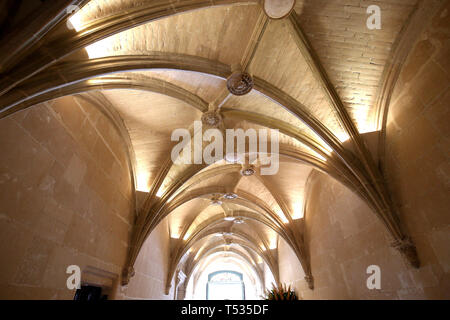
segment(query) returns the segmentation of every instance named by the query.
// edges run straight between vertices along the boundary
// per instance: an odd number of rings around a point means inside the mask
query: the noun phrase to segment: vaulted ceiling
[[[138,208],[126,278],[144,241],[152,230],[165,218],[169,220],[172,257],[169,273],[170,280],[178,268],[189,275],[201,260],[219,252],[228,252],[232,243],[237,247],[235,254],[240,256],[261,274],[258,263],[264,262],[278,279],[277,248],[279,241],[285,241],[296,253],[313,288],[312,277],[303,235],[305,203],[308,199],[308,178],[317,171],[328,174],[358,193],[380,218],[395,240],[404,241],[405,235],[399,224],[377,164],[376,151],[368,147],[368,133],[383,131],[384,96],[392,87],[390,75],[395,69],[395,56],[404,49],[400,40],[409,32],[411,17],[424,8],[419,0],[385,0],[378,3],[382,11],[382,29],[369,31],[366,24],[368,0],[297,0],[293,11],[282,19],[270,19],[263,9],[262,1],[241,1],[223,0],[211,1],[187,0],[179,1],[93,0],[88,1],[64,1],[83,7],[79,12],[56,19],[43,19],[47,29],[35,43],[24,45],[17,57],[3,52],[2,79],[0,83],[0,117],[62,95],[79,94],[111,111],[113,118],[121,128],[128,147],[135,189],[147,193]],[[263,176],[257,170],[253,176],[243,176],[241,163],[222,160],[212,165],[176,165],[169,159],[174,143],[170,133],[179,128],[191,129],[207,110],[222,116],[221,129],[271,128],[280,130],[280,167],[277,175]],[[254,84],[250,93],[240,96],[231,94],[227,87],[227,78],[235,71],[251,75]]]

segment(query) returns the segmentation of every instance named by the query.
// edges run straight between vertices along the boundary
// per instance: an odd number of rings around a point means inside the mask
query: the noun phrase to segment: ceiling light
[[[237,194],[233,193],[227,193],[222,196],[226,199],[231,200],[236,199],[238,197]]]
[[[254,175],[256,171],[254,165],[248,164],[242,166],[242,170],[240,172],[242,176],[246,176],[246,177]]]
[[[245,222],[242,218],[238,218],[234,220],[234,223],[237,224],[243,224]]]
[[[224,217],[224,220],[227,221],[234,221],[235,219],[235,218],[231,216]]]

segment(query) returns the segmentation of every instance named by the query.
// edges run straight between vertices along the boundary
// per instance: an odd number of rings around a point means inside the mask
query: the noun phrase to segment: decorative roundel
[[[232,95],[240,96],[244,95],[248,93],[252,90],[254,83],[253,84],[253,79],[249,74],[244,72],[236,71],[227,79],[227,87],[230,93],[234,94]]]
[[[247,166],[243,166],[240,172],[242,176],[251,176],[255,174],[255,169],[253,165],[245,165]]]
[[[294,7],[296,2],[296,0],[264,0],[263,7],[266,14],[269,18],[274,19],[281,19],[285,17],[290,14]]]
[[[222,120],[222,118],[220,114],[218,112],[214,111],[206,111],[202,116],[201,120],[203,125],[211,126],[214,127],[218,127],[220,124]]]

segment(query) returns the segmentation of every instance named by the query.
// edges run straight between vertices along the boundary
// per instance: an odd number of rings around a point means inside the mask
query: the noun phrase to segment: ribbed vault
[[[318,171],[331,176],[358,194],[381,220],[399,249],[414,267],[419,265],[414,245],[410,242],[388,192],[374,152],[367,147],[366,133],[381,130],[379,115],[384,113],[383,97],[395,81],[387,75],[392,67],[388,58],[405,49],[400,45],[411,15],[423,9],[423,1],[384,1],[390,19],[398,21],[378,34],[368,31],[365,24],[366,4],[353,1],[298,0],[293,11],[281,19],[271,19],[264,12],[261,1],[201,0],[171,1],[116,1],[93,0],[89,1],[66,1],[66,6],[75,3],[83,8],[69,19],[75,29],[68,29],[67,14],[52,23],[42,19],[47,31],[37,42],[15,48],[20,54],[4,57],[9,65],[2,65],[0,85],[0,119],[42,102],[69,95],[77,95],[96,104],[118,128],[127,147],[135,189],[145,193],[145,198],[137,208],[127,262],[121,281],[126,284],[133,274],[133,267],[140,249],[151,232],[165,219],[169,221],[171,258],[166,286],[168,292],[176,272],[182,270],[189,278],[202,269],[208,256],[230,253],[247,262],[257,277],[264,278],[261,263],[267,264],[275,280],[279,280],[277,245],[281,239],[289,245],[300,261],[310,288],[314,287],[307,245],[304,240],[304,205],[308,200],[308,177]],[[220,129],[278,129],[280,134],[279,171],[275,176],[260,175],[258,162],[253,176],[241,176],[242,161],[220,160],[212,164],[176,164],[169,158],[176,143],[171,140],[171,132],[181,128],[193,132],[193,123],[211,110],[221,115]],[[236,72],[247,72],[253,80],[252,90],[243,96],[231,95],[226,82]],[[326,18],[335,19],[336,29],[329,30],[323,25]],[[356,40],[369,34],[373,42],[361,43]]]

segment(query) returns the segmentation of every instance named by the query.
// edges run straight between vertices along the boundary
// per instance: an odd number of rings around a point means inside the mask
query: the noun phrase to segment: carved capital
[[[404,237],[403,239],[399,239],[394,241],[391,245],[400,252],[405,259],[415,268],[419,268],[420,266],[420,262],[415,245],[414,244],[409,237]]]
[[[305,275],[305,277],[304,278],[308,285],[309,289],[313,290],[314,288],[314,279],[312,275]]]
[[[129,268],[125,268],[122,273],[122,286],[128,285],[131,278],[135,275],[135,271],[133,267],[127,267]]]
[[[241,96],[246,94],[250,92],[253,88],[254,82],[253,83],[253,78],[247,73],[245,72],[237,71],[232,73],[230,77],[227,80],[227,87],[230,93],[237,96]]]

